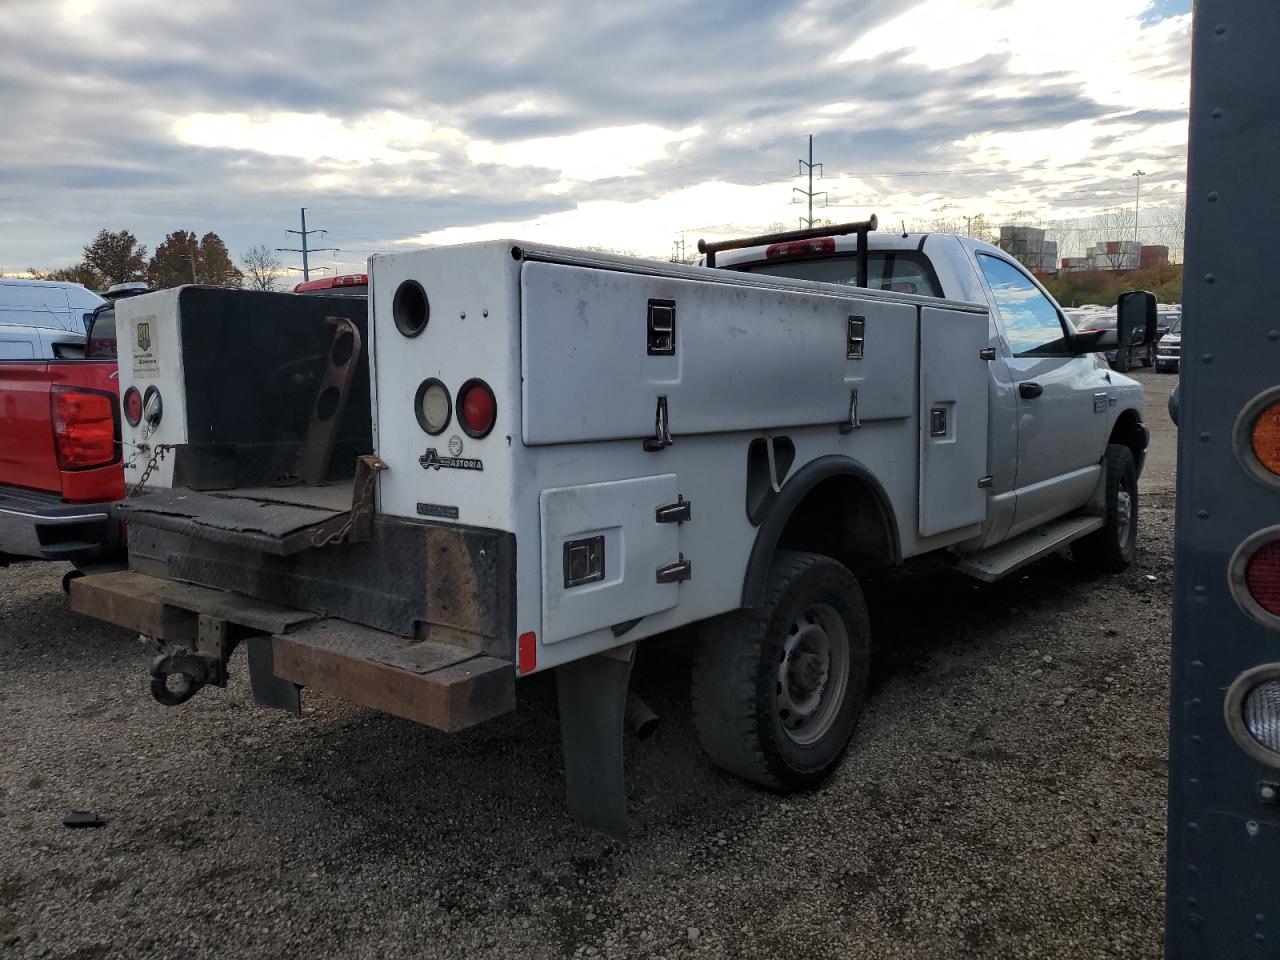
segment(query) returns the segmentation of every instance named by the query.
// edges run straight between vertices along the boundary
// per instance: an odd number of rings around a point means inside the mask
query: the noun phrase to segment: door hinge
[[[691,520],[691,501],[685,499],[679,495],[677,502],[656,507],[656,523],[682,523]]]
[[[660,584],[679,583],[691,579],[691,562],[684,559],[681,553],[680,558],[677,562],[670,563],[658,568],[656,572],[656,582]]]
[[[655,452],[672,445],[673,441],[668,426],[668,413],[667,396],[658,396],[655,414],[655,436],[644,439],[643,446],[644,451]]]
[[[989,488],[993,486],[994,482],[994,477],[991,475],[987,475],[980,478],[977,484],[979,488]]]

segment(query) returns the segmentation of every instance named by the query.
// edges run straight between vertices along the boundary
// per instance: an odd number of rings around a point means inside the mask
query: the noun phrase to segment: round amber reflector
[[[1264,408],[1254,421],[1251,433],[1251,446],[1255,457],[1264,468],[1274,474],[1280,475],[1280,401],[1276,401]]]

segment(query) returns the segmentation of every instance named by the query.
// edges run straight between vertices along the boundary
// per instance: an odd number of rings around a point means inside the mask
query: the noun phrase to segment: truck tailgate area
[[[514,710],[515,664],[460,646],[433,640],[414,640],[349,622],[230,593],[126,570],[82,577],[72,583],[71,609],[145,634],[163,642],[194,644],[198,653],[211,636],[237,636],[248,641],[255,698],[267,705],[280,706],[279,695],[262,695],[282,683],[315,689],[451,733]],[[255,656],[254,645],[263,653],[269,643],[269,658]]]

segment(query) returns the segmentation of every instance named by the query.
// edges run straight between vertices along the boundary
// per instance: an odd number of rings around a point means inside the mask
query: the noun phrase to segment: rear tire
[[[1138,524],[1138,495],[1136,467],[1132,451],[1124,444],[1108,444],[1103,463],[1106,473],[1106,508],[1103,528],[1071,544],[1073,559],[1090,575],[1118,573],[1127,568],[1135,556]]]
[[[1117,372],[1126,373],[1130,370],[1131,362],[1130,354],[1127,349],[1123,349],[1117,353],[1116,359],[1114,362],[1114,368]]]
[[[847,747],[865,702],[870,655],[868,614],[860,586],[847,568],[830,558],[810,553],[779,551],[770,570],[762,609],[738,610],[703,623],[700,631],[692,669],[692,702],[695,727],[704,750],[717,765],[735,776],[776,790],[793,791],[816,787],[836,768]]]

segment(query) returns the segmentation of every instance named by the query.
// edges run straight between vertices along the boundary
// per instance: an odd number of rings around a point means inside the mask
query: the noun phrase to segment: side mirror
[[[1157,325],[1156,299],[1153,293],[1145,291],[1130,291],[1119,295],[1116,307],[1118,344],[1125,347],[1138,346],[1155,340]]]

